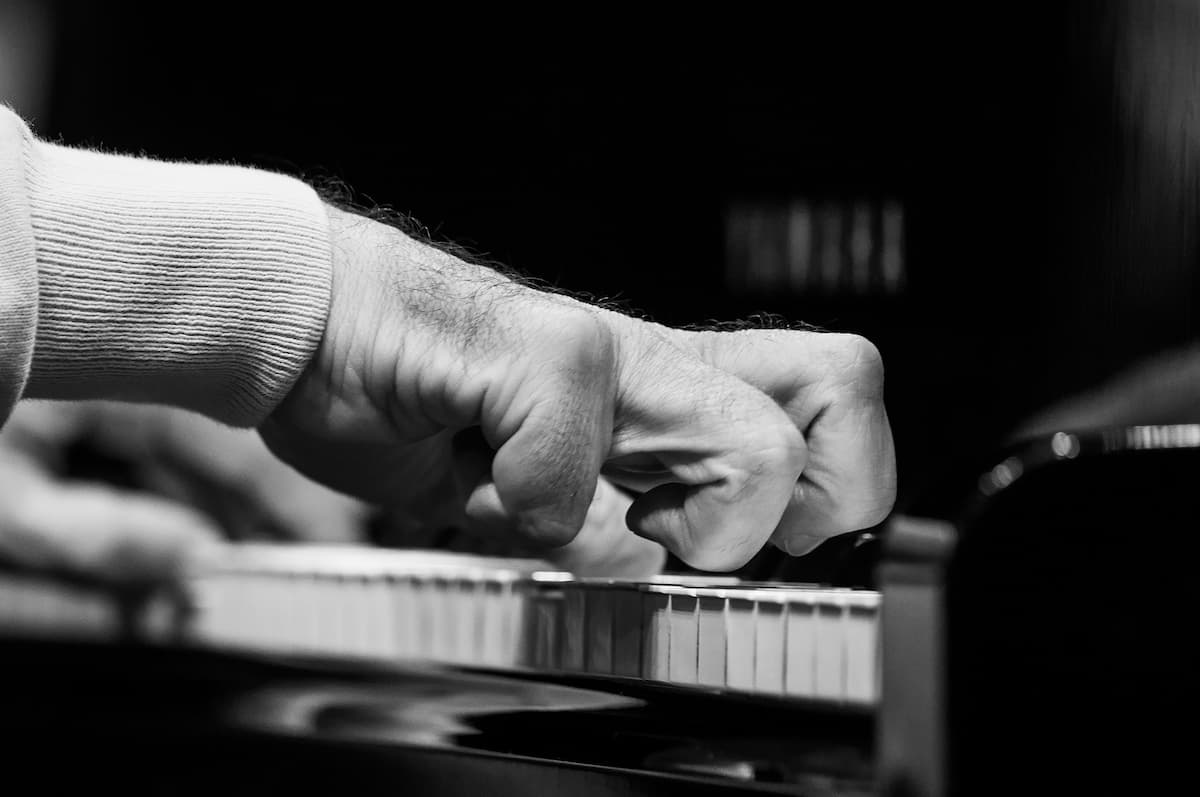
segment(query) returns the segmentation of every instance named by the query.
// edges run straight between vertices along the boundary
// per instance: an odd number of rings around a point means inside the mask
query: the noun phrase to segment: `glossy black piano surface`
[[[385,667],[312,660],[287,660],[138,644],[114,645],[7,639],[0,642],[4,680],[0,725],[9,781],[46,794],[78,789],[125,794],[544,794],[705,794],[770,793],[852,795],[873,793],[873,718],[866,712],[785,700],[719,695],[631,681],[476,672],[433,665]]]

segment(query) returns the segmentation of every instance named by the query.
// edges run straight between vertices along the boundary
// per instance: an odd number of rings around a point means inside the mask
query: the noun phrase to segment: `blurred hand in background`
[[[116,582],[154,581],[174,576],[194,557],[214,553],[223,540],[283,540],[347,544],[362,541],[366,506],[307,479],[273,457],[253,431],[232,429],[195,414],[167,407],[105,402],[25,402],[20,403],[0,434],[0,475],[6,488],[0,492],[0,556],[19,565],[60,571]]]

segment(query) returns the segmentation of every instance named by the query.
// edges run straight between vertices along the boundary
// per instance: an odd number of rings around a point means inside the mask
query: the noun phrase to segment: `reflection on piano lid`
[[[180,637],[193,644],[273,653],[344,657],[379,661],[426,660],[463,666],[560,672],[640,679],[699,688],[807,698],[841,704],[870,706],[878,700],[877,592],[744,582],[732,577],[668,575],[642,581],[578,579],[535,560],[488,558],[448,553],[334,546],[235,545],[224,558],[191,575],[186,585],[187,611],[175,613],[154,602],[134,626],[151,638]],[[8,596],[20,587],[21,601],[0,600],[0,624],[25,630],[31,627],[80,628],[93,635],[119,624],[100,601],[81,592],[74,603],[40,582],[6,578]]]

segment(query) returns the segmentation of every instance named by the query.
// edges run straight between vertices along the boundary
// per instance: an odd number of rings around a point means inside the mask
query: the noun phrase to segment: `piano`
[[[1189,733],[1173,730],[1193,706],[1200,661],[1186,639],[1197,607],[1190,489],[1200,468],[1200,426],[1163,426],[1046,435],[1003,451],[932,503],[893,514],[884,533],[875,590],[673,573],[641,582],[575,577],[535,561],[428,552],[271,545],[234,545],[228,557],[190,575],[178,590],[114,597],[89,585],[12,572],[0,580],[1,650],[8,675],[1,735],[23,762],[66,749],[80,765],[40,771],[47,788],[107,781],[152,793],[169,777],[170,793],[207,793],[218,786],[278,793],[329,788],[367,793],[491,793],[917,795],[1057,792],[1190,782]]]

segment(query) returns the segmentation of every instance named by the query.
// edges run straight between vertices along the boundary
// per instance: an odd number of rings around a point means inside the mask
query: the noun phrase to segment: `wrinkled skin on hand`
[[[743,565],[769,540],[792,553],[803,553],[828,536],[875,524],[890,510],[895,490],[894,454],[882,397],[882,370],[876,348],[857,336],[774,330],[716,333],[673,330],[528,287],[486,268],[464,262],[375,221],[330,209],[334,246],[334,286],[329,321],[318,353],[295,388],[259,431],[274,452],[304,473],[332,487],[435,523],[467,522],[477,527],[512,530],[547,546],[549,558],[582,569],[620,564],[631,575],[643,575],[662,566],[662,546],[700,570],[729,570]]]

